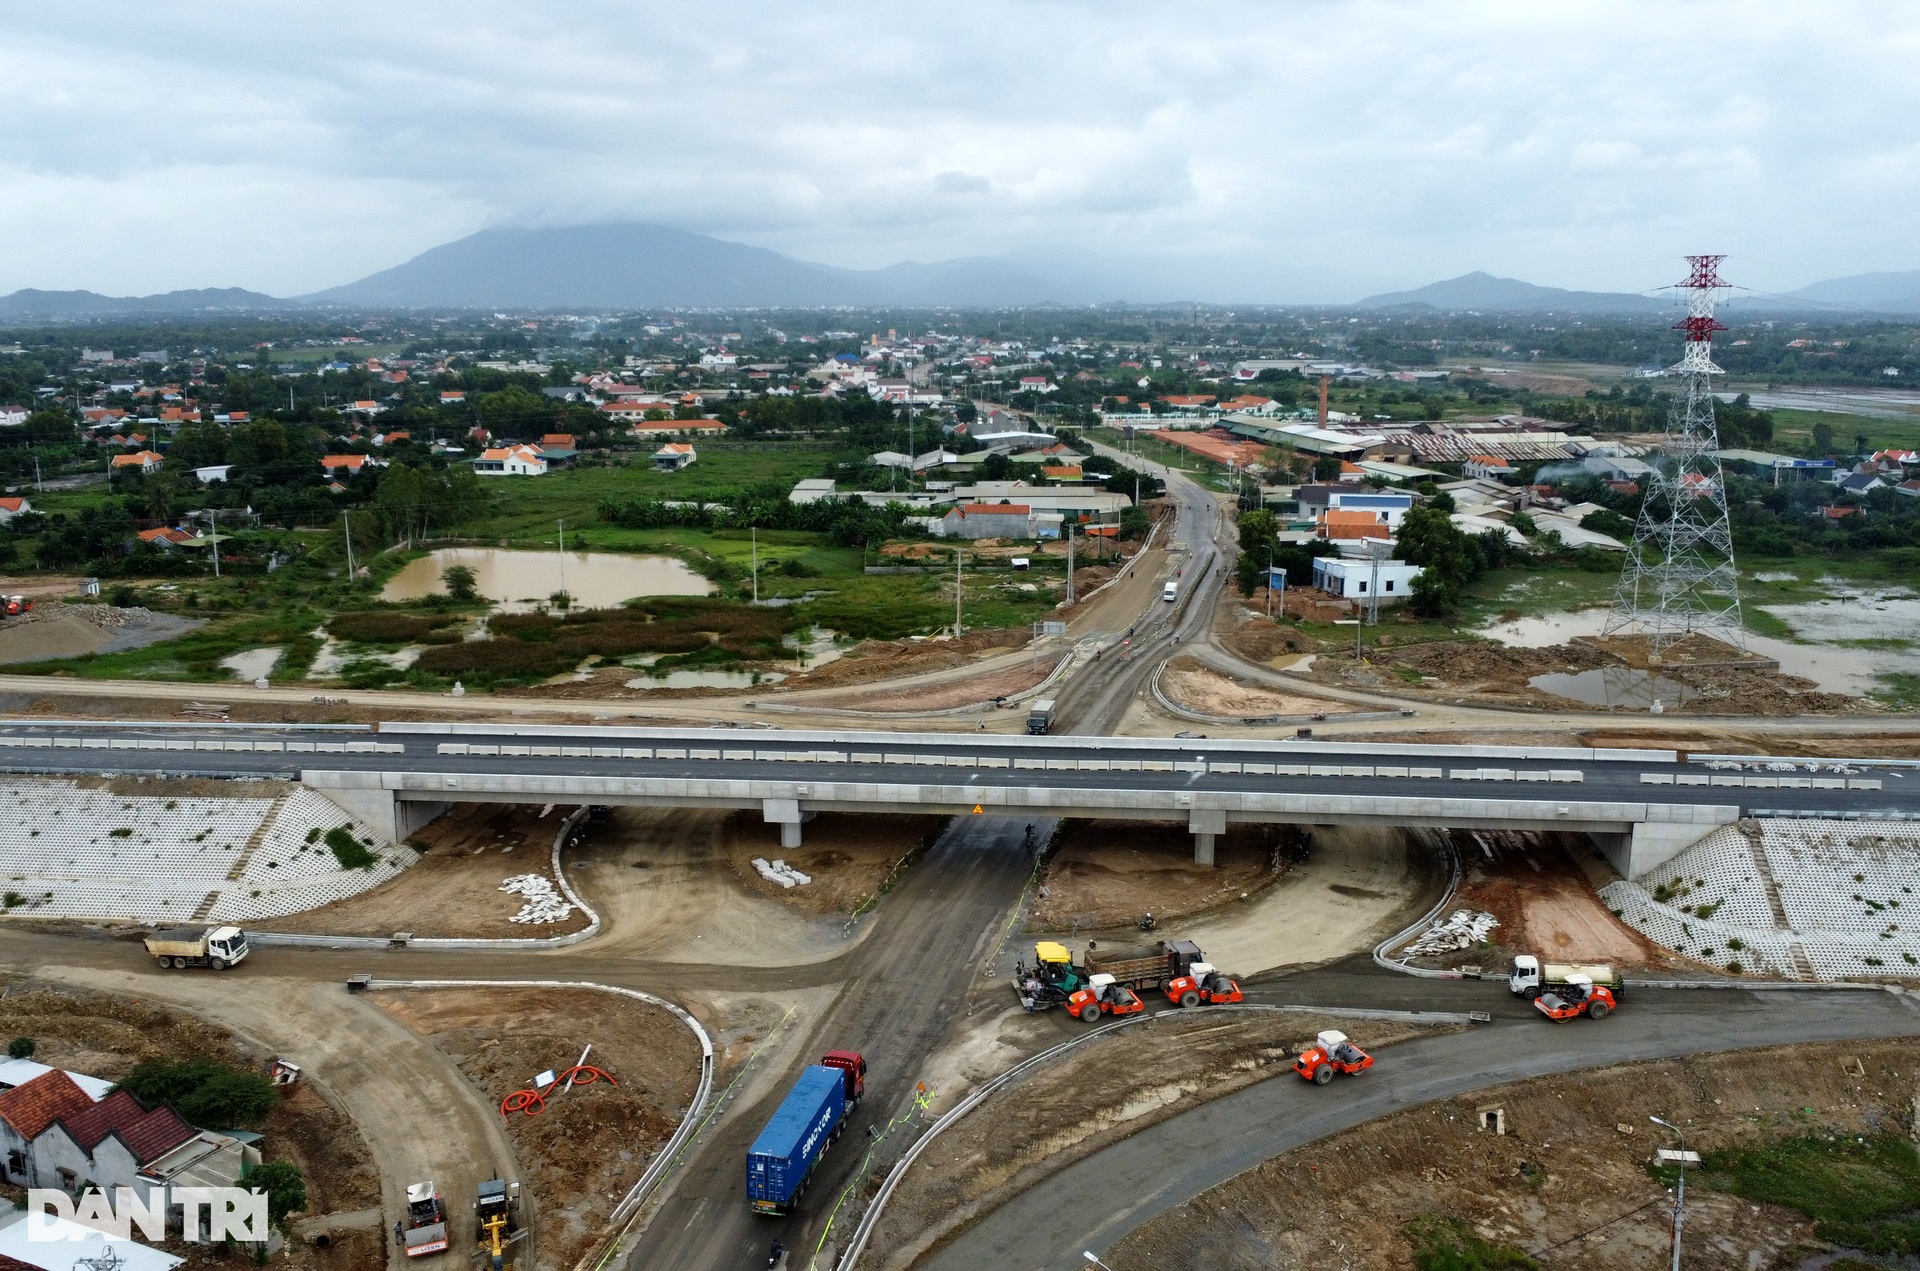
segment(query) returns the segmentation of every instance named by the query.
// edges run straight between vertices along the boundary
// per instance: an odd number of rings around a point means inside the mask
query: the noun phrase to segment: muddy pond
[[[457,565],[474,571],[477,591],[507,613],[544,607],[551,594],[565,590],[575,607],[607,608],[636,597],[671,595],[705,596],[713,593],[714,586],[676,557],[582,552],[534,551],[476,548],[439,549],[409,563],[388,581],[381,594],[386,601],[405,601],[446,593],[442,572]]]

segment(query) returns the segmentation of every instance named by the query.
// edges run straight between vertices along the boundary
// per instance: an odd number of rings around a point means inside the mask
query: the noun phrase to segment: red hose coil
[[[544,1112],[544,1095],[538,1090],[529,1088],[516,1091],[502,1100],[500,1107],[503,1117],[509,1117],[517,1111],[533,1117]],[[609,1084],[617,1086],[618,1082],[612,1075],[592,1065],[581,1064],[559,1073],[550,1089],[565,1086],[570,1081],[575,1085],[587,1085],[604,1078]]]

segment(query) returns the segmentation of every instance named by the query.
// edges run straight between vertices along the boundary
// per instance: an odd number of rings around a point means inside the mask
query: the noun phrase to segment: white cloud
[[[287,295],[345,281],[485,224],[649,219],[851,266],[1067,246],[1195,280],[1195,294],[1244,299],[1322,298],[1341,288],[1413,284],[1479,267],[1563,286],[1633,289],[1667,281],[1684,251],[1726,250],[1741,282],[1780,290],[1831,274],[1917,266],[1913,217],[1920,11],[1872,2],[1818,6],[1470,3],[1164,6],[992,0],[965,10],[871,4],[581,4],[562,10],[489,0],[394,7],[349,0],[315,8],[125,0],[73,8],[9,8],[0,19],[0,288],[85,286],[117,292],[235,283]]]

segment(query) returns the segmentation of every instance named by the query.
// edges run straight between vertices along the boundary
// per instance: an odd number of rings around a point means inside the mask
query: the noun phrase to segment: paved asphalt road
[[[920,1266],[929,1271],[1071,1271],[1085,1266],[1081,1250],[1103,1252],[1138,1226],[1271,1157],[1378,1117],[1428,1102],[1531,1077],[1628,1061],[1791,1043],[1920,1034],[1920,1006],[1912,997],[1884,992],[1768,992],[1640,990],[1607,1020],[1554,1025],[1541,1018],[1500,1019],[1467,1032],[1426,1038],[1384,1049],[1371,1072],[1319,1087],[1303,1082],[1289,1071],[1164,1121],[1041,1180],[973,1225]],[[975,1115],[994,1115],[991,1105]]]
[[[1308,744],[1129,739],[1126,747],[1104,747],[1097,738],[985,738],[937,734],[890,734],[867,743],[859,733],[833,734],[827,743],[805,740],[806,734],[701,730],[673,737],[675,751],[713,757],[628,759],[572,755],[451,755],[436,753],[444,743],[512,742],[529,747],[584,748],[666,742],[666,736],[627,729],[516,732],[511,738],[468,734],[414,734],[397,725],[378,735],[384,744],[405,744],[406,754],[97,749],[9,746],[0,749],[0,771],[253,775],[295,778],[302,769],[665,778],[910,785],[970,784],[1045,789],[1113,789],[1222,793],[1286,793],[1720,805],[1845,815],[1877,812],[1920,813],[1920,769],[1874,769],[1881,790],[1823,790],[1641,784],[1641,773],[1712,775],[1701,764],[1632,759],[1480,759],[1440,756],[1424,761],[1415,753],[1333,755]],[[1216,771],[1105,771],[956,767],[937,762],[947,754],[1038,759],[1134,758],[1184,764],[1246,760],[1367,766],[1378,760],[1443,768],[1446,778],[1275,775]],[[370,740],[366,735],[247,728],[210,731],[175,725],[111,730],[113,739]],[[1454,771],[1493,765],[1529,770],[1578,769],[1585,777],[1579,785],[1451,779]],[[107,730],[6,723],[0,736],[105,738]],[[786,751],[810,752],[829,744],[846,762],[793,762],[777,758]]]

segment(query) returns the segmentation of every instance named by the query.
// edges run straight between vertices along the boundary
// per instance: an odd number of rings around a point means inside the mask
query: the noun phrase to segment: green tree
[[[477,576],[471,568],[461,565],[454,565],[442,571],[441,579],[451,597],[458,601],[469,602],[477,598]]]
[[[22,440],[39,445],[70,445],[78,442],[78,429],[72,417],[62,410],[44,409],[29,414],[19,435]]]
[[[215,425],[195,423],[182,426],[168,447],[167,458],[169,464],[176,467],[191,468],[222,464],[227,458],[227,436],[225,430]]]
[[[1316,481],[1331,481],[1339,476],[1341,460],[1337,456],[1327,455],[1321,455],[1313,461],[1312,474]]]
[[[1814,453],[1819,456],[1831,455],[1835,449],[1835,434],[1831,425],[1824,422],[1815,422],[1811,428],[1811,440]]]
[[[279,1091],[265,1076],[204,1060],[147,1060],[137,1064],[120,1085],[149,1106],[170,1103],[185,1120],[204,1127],[227,1128],[258,1124],[279,1101]]]
[[[1276,514],[1261,508],[1243,512],[1238,519],[1239,544],[1242,552],[1264,552],[1274,547],[1280,527]]]
[[[267,1192],[268,1198],[268,1215],[271,1226],[284,1231],[286,1217],[292,1213],[303,1211],[307,1205],[307,1196],[304,1181],[297,1168],[288,1161],[277,1160],[264,1163],[246,1176],[242,1183],[251,1190]]]
[[[15,1037],[9,1044],[8,1052],[9,1057],[15,1059],[29,1059],[36,1052],[37,1044],[34,1038],[25,1036]]]

